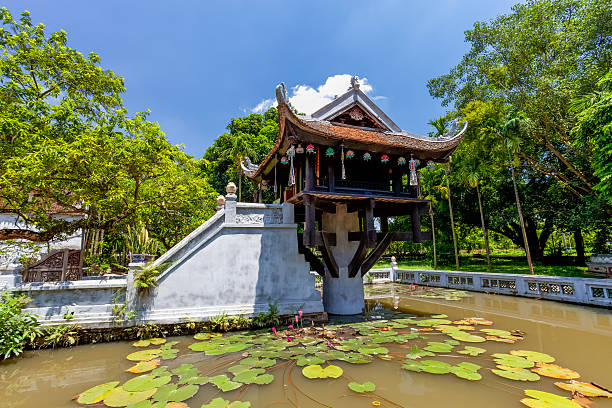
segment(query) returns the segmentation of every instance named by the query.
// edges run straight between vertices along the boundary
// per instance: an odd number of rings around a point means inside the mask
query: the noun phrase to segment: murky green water
[[[252,407],[370,407],[377,403],[385,407],[521,407],[525,389],[539,390],[566,396],[571,395],[553,383],[570,381],[543,377],[537,382],[512,381],[498,376],[489,371],[497,366],[490,354],[507,353],[511,350],[529,350],[547,353],[557,358],[554,364],[577,371],[581,376],[579,381],[592,382],[612,389],[612,313],[608,310],[521,298],[471,293],[468,298],[446,293],[440,297],[415,297],[423,291],[411,291],[407,285],[376,285],[365,288],[369,298],[367,319],[401,319],[411,315],[421,316],[417,321],[436,314],[447,315],[447,320],[456,321],[466,318],[477,317],[494,322],[492,326],[477,325],[463,331],[485,337],[481,329],[519,330],[525,337],[513,344],[491,341],[475,343],[461,341],[451,352],[437,352],[435,356],[412,361],[404,357],[416,345],[422,349],[430,342],[452,341],[449,336],[429,326],[417,326],[406,322],[390,329],[398,335],[418,332],[420,338],[376,344],[389,350],[384,360],[373,354],[371,363],[354,364],[344,361],[332,360],[328,363],[340,367],[343,372],[339,378],[315,379],[305,378],[295,359],[276,358],[276,364],[264,370],[275,377],[268,385],[246,385],[226,393],[209,383],[200,386],[197,395],[185,401],[191,408],[198,408],[218,397],[231,401],[249,401]],[[78,407],[71,397],[100,383],[116,380],[123,383],[137,375],[124,371],[135,364],[124,357],[141,349],[122,343],[86,345],[70,349],[31,351],[19,358],[0,363],[0,407]],[[178,341],[178,358],[161,361],[171,370],[184,364],[192,364],[201,376],[229,375],[227,369],[241,361],[242,353],[251,352],[260,346],[238,352],[213,356],[187,348],[196,341],[191,337],[175,337],[167,341]],[[456,364],[467,362],[478,364],[482,380],[468,381],[450,373],[439,375],[402,369],[402,363],[427,359]],[[337,343],[330,339],[331,348],[327,346],[327,339],[316,346],[332,350],[356,335],[349,330],[335,334]],[[346,387],[350,381],[362,383],[369,380],[377,386],[374,392],[359,394]],[[487,351],[477,356],[468,356],[456,353],[467,345],[482,348]],[[360,326],[356,328],[370,334],[365,337],[385,335],[382,324],[377,327]],[[612,399],[595,398],[595,407],[612,407]],[[357,319],[334,319],[333,323],[353,324]],[[300,348],[294,338],[290,346]],[[173,376],[172,381],[177,382],[179,377]]]

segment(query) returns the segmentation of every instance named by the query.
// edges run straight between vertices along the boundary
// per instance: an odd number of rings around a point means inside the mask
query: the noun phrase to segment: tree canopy
[[[168,246],[210,215],[213,210],[215,193],[200,173],[196,161],[166,139],[158,124],[147,121],[147,112],[129,116],[120,97],[125,90],[123,78],[102,67],[98,55],[92,53],[86,56],[68,46],[67,34],[63,31],[46,34],[44,24],[34,24],[26,11],[17,22],[5,7],[0,12],[2,23],[0,30],[0,212],[16,213],[25,226],[0,229],[0,239],[21,238],[41,242],[83,228],[113,230],[137,221],[144,221],[152,234]],[[86,214],[85,218],[69,219],[56,217],[58,212],[77,212]]]

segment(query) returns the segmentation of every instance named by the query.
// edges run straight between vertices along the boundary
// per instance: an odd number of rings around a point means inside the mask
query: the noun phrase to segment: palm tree
[[[451,224],[452,236],[453,240],[456,269],[458,270],[460,269],[459,262],[455,229],[453,212],[452,208],[451,193],[449,181],[448,177],[450,172],[450,159],[445,168],[445,174],[447,190],[447,197],[448,201]],[[448,123],[448,119],[444,116],[438,117],[440,118],[430,120],[428,123],[437,130],[434,132],[430,133],[430,135],[435,136],[440,136],[446,133],[447,129],[446,124]]]
[[[488,270],[489,274],[491,271],[490,248],[489,246],[488,233],[486,228],[482,203],[482,199],[479,186],[480,185],[481,175],[487,171],[484,166],[485,166],[478,158],[471,154],[466,154],[462,156],[462,160],[459,168],[458,177],[462,182],[463,184],[476,189],[480,215],[481,225],[485,247]]]
[[[516,181],[514,158],[512,152],[512,143],[508,136],[509,136],[512,131],[520,131],[520,117],[511,114],[504,120],[501,133],[504,138],[504,142],[509,159],[509,163],[515,196],[516,205],[522,232],[524,247],[528,263],[530,274],[534,274],[533,266],[523,217]]]

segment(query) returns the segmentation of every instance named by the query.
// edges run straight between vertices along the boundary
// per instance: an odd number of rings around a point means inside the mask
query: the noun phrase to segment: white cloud
[[[277,104],[276,100],[271,98],[272,99],[265,99],[261,101],[258,105],[251,109],[251,113],[263,113],[273,106],[276,106]]]
[[[309,85],[301,84],[291,88],[289,98],[291,103],[299,112],[311,114],[346,92],[349,88],[352,75],[348,74],[337,74],[327,78],[325,83],[314,88]],[[278,105],[274,99],[266,99],[261,101],[258,105],[250,110],[254,113],[261,113],[273,106]],[[369,83],[367,78],[359,78],[360,89],[367,94],[372,92],[373,88]],[[386,99],[386,96],[374,96],[374,100]]]
[[[316,89],[308,85],[298,85],[291,88],[290,103],[300,112],[311,114],[330,102],[337,96],[344,94],[349,88],[352,75],[346,74],[340,74],[328,77],[324,84],[317,87]],[[359,81],[361,90],[366,94],[372,92],[373,88],[368,82],[367,78],[360,78]]]

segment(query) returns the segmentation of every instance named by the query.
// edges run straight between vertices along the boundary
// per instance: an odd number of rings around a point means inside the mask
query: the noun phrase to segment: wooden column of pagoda
[[[371,196],[357,197],[335,192],[333,172],[333,165],[327,169],[330,174],[328,194],[315,191],[315,184],[314,165],[310,156],[306,155],[304,164],[305,178],[305,189],[289,200],[294,203],[301,203],[304,207],[304,231],[299,238],[299,244],[300,250],[318,273],[323,276],[326,269],[332,277],[338,277],[338,267],[335,261],[331,247],[336,245],[336,234],[317,230],[317,215],[323,212],[336,213],[336,203],[341,202],[347,203],[347,212],[358,211],[360,218],[360,231],[349,232],[348,241],[359,241],[358,247],[349,265],[349,277],[355,277],[360,272],[362,277],[370,270],[393,241],[408,241],[419,242],[430,237],[431,233],[421,231],[420,217],[426,213],[428,207],[427,200],[413,199],[395,199],[401,206],[399,210],[401,214],[410,215],[412,220],[412,231],[406,232],[388,232],[388,216],[399,215],[397,207],[393,213],[386,213],[382,201],[388,201],[392,199],[381,197]],[[381,232],[377,233],[374,222],[375,216],[379,216],[381,221]],[[320,251],[323,259],[323,263],[311,252],[315,247]],[[393,178],[393,184],[394,188],[401,180],[401,175]],[[377,200],[381,200],[380,209],[376,208]]]

